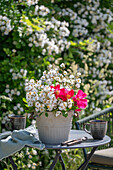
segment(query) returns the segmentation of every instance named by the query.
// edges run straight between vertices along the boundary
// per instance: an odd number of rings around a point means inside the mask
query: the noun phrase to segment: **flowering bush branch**
[[[29,107],[32,107],[34,112],[38,113],[38,115],[42,115],[40,114],[45,113],[47,117],[48,116],[48,112],[54,112],[56,116],[60,115],[61,114],[66,117],[68,115],[68,111],[72,110],[75,111],[82,111],[80,110],[86,108],[87,104],[87,99],[83,99],[87,96],[82,90],[78,90],[79,86],[80,88],[81,79],[78,77],[82,74],[78,73],[74,76],[75,75],[69,75],[68,72],[64,71],[65,66],[63,62],[60,66],[60,68],[54,65],[49,65],[48,70],[43,72],[43,76],[38,80],[31,79],[31,80],[25,83],[26,99]]]

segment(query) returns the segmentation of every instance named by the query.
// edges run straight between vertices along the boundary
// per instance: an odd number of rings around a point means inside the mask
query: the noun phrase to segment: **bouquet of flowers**
[[[49,112],[53,112],[56,116],[56,117],[60,115],[61,114],[65,117],[69,116],[68,115],[68,112],[72,110],[75,111],[82,111],[80,110],[86,108],[87,104],[87,99],[85,99],[87,95],[81,90],[78,88],[80,88],[81,78],[80,80],[81,73],[76,73],[76,75],[70,75],[70,73],[66,71],[65,70],[65,65],[63,62],[59,67],[55,65],[49,65],[47,69],[47,70],[44,71],[42,77],[38,80],[31,79],[25,83],[26,99],[28,106],[32,108],[32,112],[33,112],[39,115],[44,114],[47,116],[48,116]]]

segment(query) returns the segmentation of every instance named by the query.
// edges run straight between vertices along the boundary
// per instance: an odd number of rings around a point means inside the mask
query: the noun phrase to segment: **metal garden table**
[[[108,136],[106,136],[101,140],[95,140],[90,136],[92,135],[87,134],[85,131],[81,130],[71,130],[70,133],[69,141],[71,139],[78,139],[83,137],[87,137],[88,138],[87,140],[82,142],[82,143],[70,146],[52,145],[47,145],[46,143],[45,148],[46,149],[52,149],[56,151],[56,155],[49,169],[49,170],[53,170],[53,169],[56,164],[59,158],[59,160],[63,170],[66,170],[65,165],[63,161],[63,159],[61,155],[62,150],[65,149],[69,149],[86,148],[90,148],[90,147],[92,148],[90,153],[87,158],[84,162],[78,169],[79,170],[84,170],[86,169],[88,164],[94,153],[98,147],[99,146],[104,145],[110,142],[111,140],[112,139]],[[11,156],[9,158],[13,167],[14,170],[17,170],[17,168]]]
[[[56,151],[56,155],[51,165],[49,170],[52,170],[56,164],[58,159],[59,159],[60,162],[63,170],[66,170],[65,165],[63,161],[63,159],[61,155],[62,150],[65,149],[70,149],[83,148],[87,148],[92,147],[91,151],[87,158],[87,160],[85,160],[83,164],[77,169],[80,170],[85,170],[87,167],[88,163],[92,157],[98,146],[100,146],[108,143],[112,140],[111,139],[109,136],[105,136],[102,140],[95,140],[90,136],[92,135],[87,134],[85,131],[81,130],[71,130],[69,139],[76,139],[84,137],[85,137],[89,138],[87,140],[82,142],[82,143],[70,146],[53,145],[46,145],[46,149],[54,149]]]

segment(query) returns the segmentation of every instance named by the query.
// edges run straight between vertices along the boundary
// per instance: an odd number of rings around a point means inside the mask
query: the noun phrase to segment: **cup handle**
[[[12,130],[12,123],[11,122],[7,120],[5,126],[8,130]]]
[[[86,129],[87,124],[89,127],[90,125],[90,123],[84,123],[83,126],[83,130],[87,133],[91,135],[91,132]]]

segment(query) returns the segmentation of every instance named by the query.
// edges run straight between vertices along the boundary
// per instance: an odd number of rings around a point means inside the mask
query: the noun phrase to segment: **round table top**
[[[77,144],[70,146],[65,145],[63,146],[59,144],[57,145],[51,145],[45,144],[45,148],[48,149],[70,149],[81,148],[96,147],[107,144],[108,143],[112,140],[111,139],[110,137],[106,135],[103,139],[95,140],[92,138],[93,137],[84,131],[82,130],[71,130],[70,133],[69,140],[72,139],[78,139],[83,137],[87,137],[87,140],[82,142],[79,144]]]

